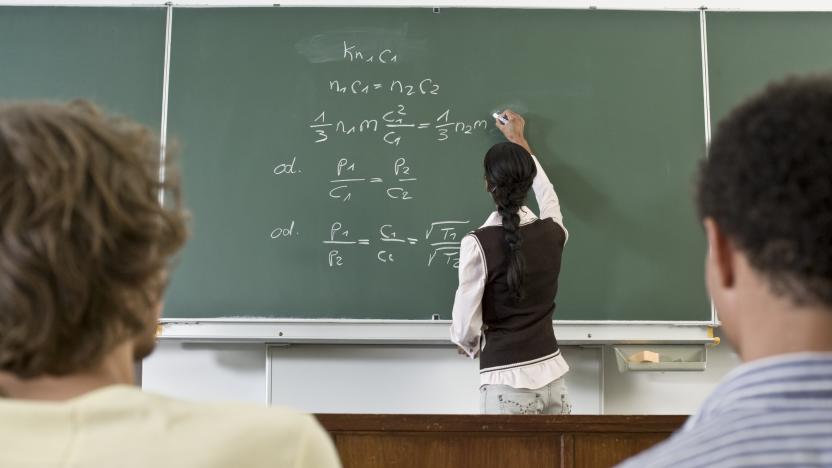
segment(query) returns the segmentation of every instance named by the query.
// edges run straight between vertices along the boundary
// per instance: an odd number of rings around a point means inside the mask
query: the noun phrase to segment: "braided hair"
[[[523,203],[537,173],[535,164],[529,152],[520,145],[508,141],[492,146],[486,154],[484,161],[485,176],[488,189],[497,205],[497,210],[501,217],[505,235],[505,245],[508,260],[507,279],[509,290],[517,301],[524,299],[525,260],[521,249],[523,241],[519,226],[520,220],[518,212]]]

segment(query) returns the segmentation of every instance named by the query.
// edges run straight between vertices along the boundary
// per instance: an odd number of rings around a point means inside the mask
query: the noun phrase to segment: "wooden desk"
[[[684,423],[686,416],[505,416],[479,415],[397,415],[321,414],[316,417],[333,437],[345,468],[523,468],[527,467],[574,468],[609,467],[663,440]]]

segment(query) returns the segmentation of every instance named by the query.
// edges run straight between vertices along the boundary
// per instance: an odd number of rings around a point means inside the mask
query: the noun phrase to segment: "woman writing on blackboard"
[[[481,412],[492,414],[568,414],[571,410],[563,378],[569,369],[558,347],[552,324],[562,253],[568,234],[564,227],[558,198],[551,183],[524,138],[524,118],[508,110],[494,122],[508,141],[494,145],[486,154],[484,161],[486,187],[497,208],[480,228],[463,238],[460,247],[459,285],[455,297],[451,338],[467,356],[480,358]],[[523,203],[530,188],[534,191],[540,210],[539,218]]]

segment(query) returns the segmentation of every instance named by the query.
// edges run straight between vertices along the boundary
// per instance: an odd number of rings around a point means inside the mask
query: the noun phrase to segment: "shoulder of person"
[[[211,432],[210,438],[217,443],[235,444],[234,452],[243,453],[269,454],[275,462],[279,461],[300,467],[317,466],[325,468],[338,466],[336,453],[330,437],[313,416],[288,408],[277,406],[268,407],[236,402],[217,402],[205,403],[184,401],[148,393],[147,398],[156,402],[148,406],[160,412],[160,417],[172,425],[178,426],[183,432]],[[283,466],[280,462],[273,466]]]
[[[277,406],[268,407],[238,402],[189,402],[165,398],[164,410],[169,416],[180,418],[184,421],[191,418],[196,424],[201,420],[210,420],[219,425],[218,430],[234,431],[243,433],[250,432],[272,439],[281,435],[292,438],[301,436],[303,431],[309,431],[322,430],[316,420],[310,415],[288,408]]]
[[[476,235],[493,231],[499,231],[503,229],[502,225],[485,225],[487,226],[482,226],[468,233],[465,237],[476,237]]]

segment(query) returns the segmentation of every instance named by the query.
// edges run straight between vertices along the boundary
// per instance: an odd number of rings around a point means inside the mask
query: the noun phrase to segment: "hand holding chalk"
[[[501,115],[496,112],[495,112],[491,114],[496,120],[503,124],[507,124],[508,123],[508,119]]]
[[[508,141],[515,143],[525,148],[531,154],[532,152],[525,138],[524,133],[525,121],[521,115],[507,109],[501,114],[493,113],[496,120],[495,125],[501,131]]]

